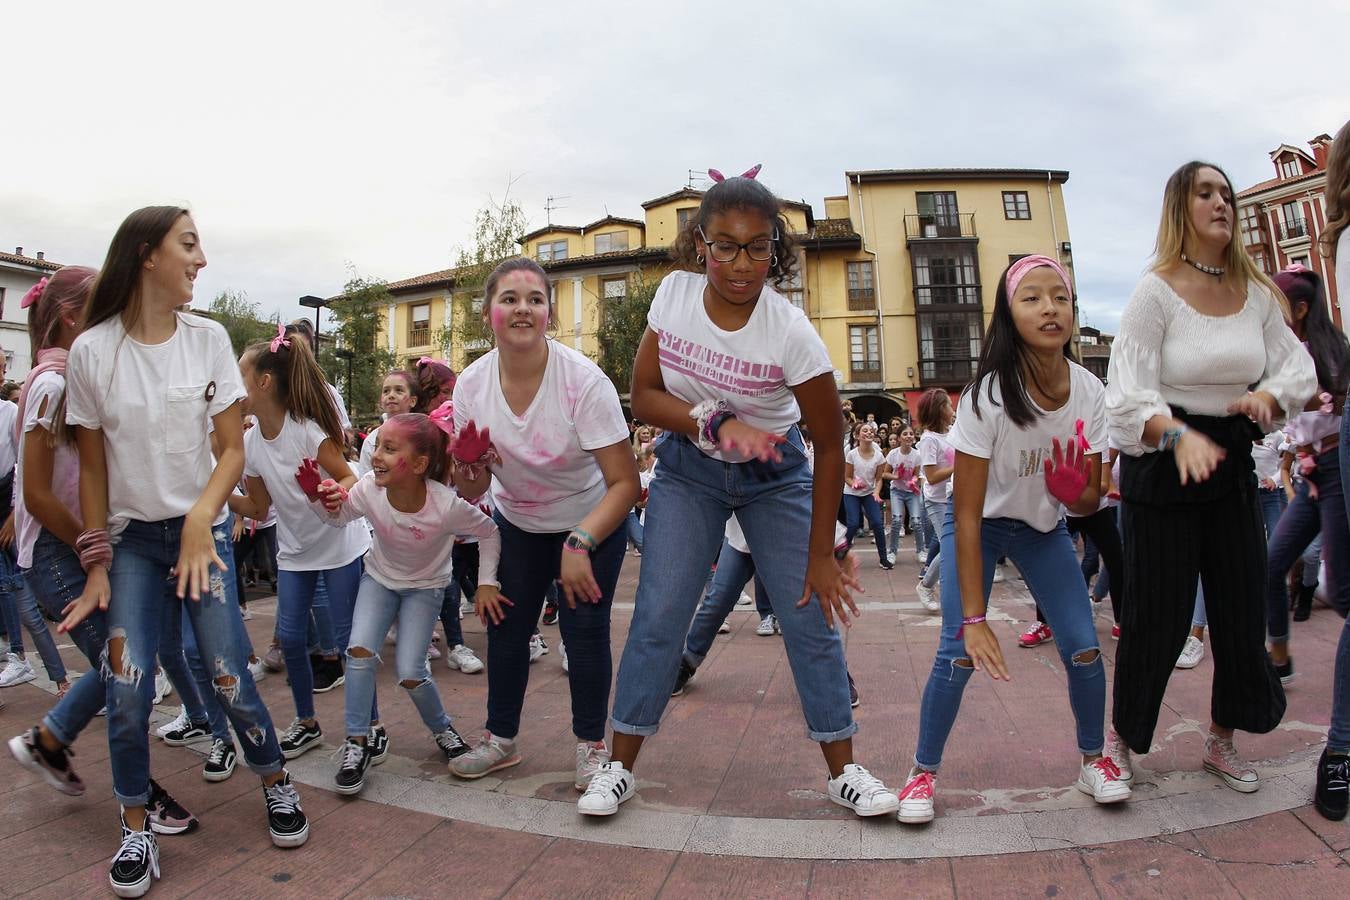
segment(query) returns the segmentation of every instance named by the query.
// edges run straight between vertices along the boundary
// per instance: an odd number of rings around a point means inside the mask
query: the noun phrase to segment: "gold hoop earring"
[[[701,266],[705,264],[705,257],[700,254],[696,255],[696,260],[697,264]]]

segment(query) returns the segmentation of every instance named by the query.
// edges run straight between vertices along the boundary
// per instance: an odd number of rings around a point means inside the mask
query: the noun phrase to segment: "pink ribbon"
[[[417,362],[417,366],[419,367],[430,364],[436,362],[433,358],[426,356],[421,356]]]
[[[453,408],[453,402],[448,400],[429,413],[429,417],[433,423],[449,437],[453,439],[454,435]]]
[[[30,307],[38,301],[48,284],[50,279],[44,276],[31,288],[27,291],[21,300],[20,307],[26,309]]]
[[[288,348],[292,346],[292,342],[286,337],[286,327],[282,324],[278,322],[277,329],[277,334],[272,340],[270,344],[270,353],[277,353],[283,345]]]
[[[1045,255],[1034,254],[1019,259],[1009,267],[1005,280],[1007,297],[1011,301],[1021,280],[1031,269],[1043,266],[1051,267],[1060,277],[1068,290],[1072,293],[1073,287],[1072,281],[1063,267],[1058,261]]]

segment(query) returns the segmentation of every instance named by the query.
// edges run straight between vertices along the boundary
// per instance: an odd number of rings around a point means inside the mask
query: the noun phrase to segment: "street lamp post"
[[[311,295],[306,295],[299,298],[300,305],[310,308],[315,309],[315,349],[317,354],[320,346],[321,326],[321,313],[327,301],[322,298]]]
[[[343,347],[339,347],[334,350],[335,357],[346,361],[346,380],[344,386],[344,394],[347,404],[349,417],[354,411],[352,403],[353,392],[352,387],[352,369],[354,354],[350,349]]]

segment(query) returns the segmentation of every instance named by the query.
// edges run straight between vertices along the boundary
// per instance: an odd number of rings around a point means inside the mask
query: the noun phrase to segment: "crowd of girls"
[[[1106,388],[1071,357],[1075,304],[1073,276],[1055,257],[1023,256],[1001,273],[975,379],[958,396],[931,389],[916,406],[921,440],[904,420],[858,422],[837,394],[830,358],[812,324],[776,289],[796,275],[795,243],[776,198],[754,175],[717,179],[678,236],[635,360],[630,402],[643,425],[631,433],[614,386],[591,360],[549,337],[556,319],[548,276],[533,260],[508,258],[486,279],[482,314],[496,346],[459,374],[429,358],[382,380],[382,421],[349,463],[347,426],[303,329],[282,328],[235,359],[223,327],[184,311],[205,258],[192,215],[174,206],[139,209],[117,229],[101,270],[65,267],[26,296],[35,363],[3,428],[19,463],[13,486],[15,564],[0,591],[57,619],[95,671],[70,685],[48,660],[59,701],[41,721],[8,743],[13,756],[66,794],[83,793],[69,748],[105,706],[121,837],[108,877],[118,896],[142,896],[160,874],[158,836],[192,830],[198,822],[150,777],[148,735],[156,671],[176,672],[190,713],[168,730],[180,741],[211,733],[216,776],[228,778],[238,756],[261,780],[268,834],[280,848],[304,845],[310,828],[285,763],[322,742],[313,694],[340,683],[344,689],[343,738],[333,770],[334,790],[355,795],[390,749],[374,689],[388,631],[395,629],[394,671],[453,776],[474,780],[522,761],[521,725],[541,614],[561,628],[575,743],[528,750],[572,762],[579,814],[609,817],[636,793],[638,757],[753,573],[763,629],[782,634],[808,737],[821,747],[826,796],[857,814],[917,824],[933,820],[940,767],[971,679],[1014,677],[986,607],[1003,558],[1014,562],[1038,606],[1035,640],[1056,640],[1075,726],[1075,786],[1103,805],[1129,799],[1136,755],[1149,752],[1165,687],[1205,612],[1215,668],[1203,767],[1238,792],[1258,789],[1261,775],[1237,751],[1235,731],[1267,732],[1280,723],[1292,670],[1284,573],[1318,534],[1331,606],[1350,610],[1350,530],[1341,479],[1350,344],[1329,317],[1321,279],[1300,266],[1267,278],[1235,240],[1232,186],[1218,167],[1195,161],[1167,181],[1155,257],[1124,311]],[[942,620],[907,774],[894,790],[855,759],[856,699],[841,632],[856,618],[857,560],[849,549],[866,521],[883,570],[894,568],[907,522],[920,570],[919,599]],[[276,526],[277,644],[290,680],[291,723],[278,730],[258,694],[233,561],[232,516]],[[439,618],[451,668],[474,674],[485,666],[462,642],[461,596],[486,628],[487,704],[482,728],[464,737],[446,712],[429,668]],[[1329,732],[1317,770],[1316,807],[1330,818],[1344,817],[1350,764],[1350,631],[1341,632]],[[1101,551],[1119,635],[1112,700],[1072,532],[1085,532]],[[1347,268],[1350,137],[1344,129],[1329,162],[1329,254]],[[628,543],[643,557],[634,611],[614,680],[610,609]],[[315,644],[344,657],[325,684],[316,683]],[[7,611],[10,639],[23,625]]]

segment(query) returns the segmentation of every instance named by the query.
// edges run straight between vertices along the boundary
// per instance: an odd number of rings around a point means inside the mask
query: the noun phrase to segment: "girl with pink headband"
[[[1002,555],[1012,558],[1055,631],[1077,729],[1077,788],[1103,805],[1127,800],[1131,793],[1112,759],[1104,754],[1105,675],[1090,605],[1085,602],[1077,558],[1063,519],[1064,508],[1083,514],[1096,511],[1107,428],[1101,382],[1070,358],[1069,344],[1074,328],[1074,301],[1070,277],[1055,259],[1035,254],[1011,264],[1000,281],[975,380],[961,395],[955,425],[947,437],[955,451],[953,500],[941,525],[942,631],[938,651],[924,692],[914,766],[900,795],[899,822],[918,824],[933,820],[936,775],[968,681],[975,671],[985,671],[996,680],[1011,680],[998,638],[985,618],[996,563]]]

